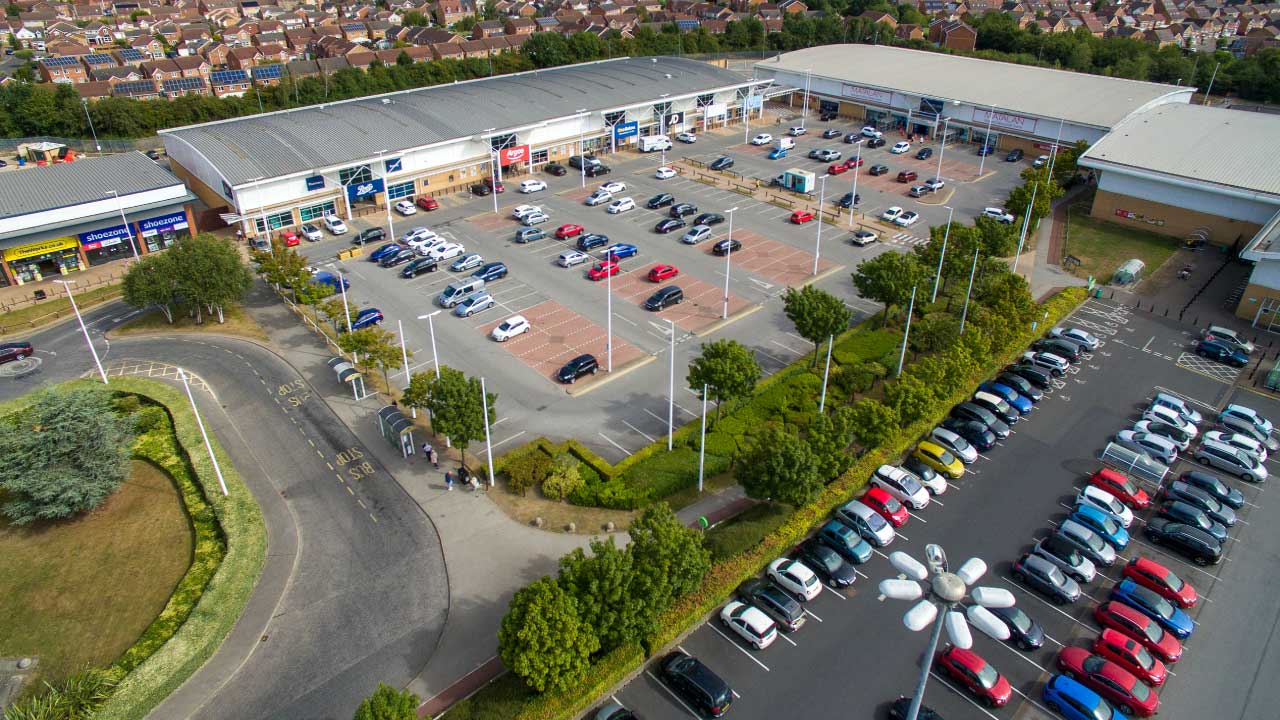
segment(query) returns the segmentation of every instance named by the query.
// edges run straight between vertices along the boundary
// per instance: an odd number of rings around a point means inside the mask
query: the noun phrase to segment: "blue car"
[[[768,159],[774,160],[784,158],[787,156],[787,150],[783,148],[776,148],[768,154]]]
[[[380,324],[384,319],[383,313],[378,308],[364,308],[352,319],[351,324],[352,330],[358,330]]]
[[[1221,341],[1212,339],[1200,340],[1196,348],[1196,355],[1239,368],[1245,367],[1249,361],[1249,357],[1242,351]]]
[[[1127,531],[1110,515],[1095,507],[1077,504],[1070,514],[1068,519],[1075,521],[1099,534],[1106,542],[1118,551],[1124,550],[1129,543],[1130,537]]]
[[[472,276],[488,282],[505,277],[508,273],[508,269],[504,262],[491,262],[482,266],[471,274]]]
[[[1194,624],[1189,615],[1153,591],[1137,584],[1131,579],[1127,578],[1112,589],[1111,598],[1131,607],[1152,619],[1180,640],[1190,636],[1194,630]]]
[[[857,531],[845,524],[836,520],[831,520],[818,531],[817,536],[820,541],[830,547],[847,561],[856,564],[863,564],[871,558],[873,552],[869,543],[861,537]]]
[[[1058,713],[1069,720],[1128,720],[1127,716],[1114,709],[1096,693],[1075,680],[1060,674],[1053,676],[1045,685],[1042,692],[1042,700],[1049,709]]]
[[[1028,414],[1033,409],[1033,402],[1009,386],[998,382],[990,381],[981,384],[979,389],[996,395],[1004,400],[1022,415]]]
[[[372,262],[379,262],[386,257],[393,255],[405,246],[392,242],[383,245],[368,255],[368,259]]]
[[[331,286],[336,293],[350,288],[350,282],[344,277],[340,277],[329,271],[322,271],[314,274],[309,282],[316,284],[325,284]]]
[[[611,257],[616,260],[637,256],[638,252],[638,247],[632,244],[618,243],[607,248],[603,251],[602,256],[607,258]]]

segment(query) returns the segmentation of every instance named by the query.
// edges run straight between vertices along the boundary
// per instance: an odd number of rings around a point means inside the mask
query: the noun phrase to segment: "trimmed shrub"
[[[727,433],[716,431],[718,432],[709,432],[706,437],[706,454],[727,457],[733,457],[737,455],[739,451],[739,444],[738,439]]]
[[[535,447],[529,452],[523,454],[506,463],[505,469],[509,479],[509,486],[512,492],[523,495],[530,489],[543,483],[552,471],[552,459],[545,453],[541,447]]]
[[[874,360],[880,358],[897,347],[902,335],[894,330],[880,329],[866,332],[856,332],[842,341],[837,342],[832,353],[833,361],[843,366],[856,365],[868,360]]]
[[[585,484],[578,472],[581,462],[570,453],[564,452],[552,459],[550,472],[542,482],[542,489],[543,495],[550,499],[560,500],[566,497]]]

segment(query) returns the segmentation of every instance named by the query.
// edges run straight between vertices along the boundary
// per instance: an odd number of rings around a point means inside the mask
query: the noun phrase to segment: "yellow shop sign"
[[[43,255],[61,250],[77,248],[79,243],[77,237],[62,237],[8,249],[4,251],[3,259],[7,262]]]

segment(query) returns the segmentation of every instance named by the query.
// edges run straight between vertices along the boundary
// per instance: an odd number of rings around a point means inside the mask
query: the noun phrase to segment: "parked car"
[[[1008,640],[1023,650],[1028,651],[1042,647],[1046,636],[1041,626],[1021,609],[1014,606],[1000,608],[989,608],[990,612],[1006,626],[1010,633]]]
[[[1029,414],[1034,408],[1033,401],[1008,385],[998,381],[987,381],[979,385],[979,390],[998,397],[1015,410],[1021,416]]]
[[[811,159],[815,159],[824,162],[829,162],[837,160],[842,156],[841,152],[837,150],[823,148],[811,150],[807,156]]]
[[[1158,406],[1152,406],[1143,412],[1142,419],[1151,422],[1162,423],[1176,429],[1193,439],[1200,433],[1197,427],[1183,418],[1177,413],[1169,408]]]
[[[1205,491],[1221,503],[1234,509],[1240,509],[1244,503],[1244,496],[1240,491],[1230,487],[1211,474],[1200,471],[1187,471],[1177,478],[1182,482]]]
[[[887,221],[892,222],[902,215],[904,211],[903,208],[896,206],[891,206],[881,213],[880,218]]]
[[[549,163],[542,168],[546,172],[554,176],[563,176],[567,174],[567,169],[563,166],[557,163]]]
[[[610,260],[606,260],[597,263],[587,271],[587,275],[588,279],[595,281],[603,280],[609,277],[615,276],[620,273],[620,266],[616,261]]]
[[[1219,414],[1218,423],[1230,427],[1232,426],[1225,421],[1231,420],[1246,423],[1265,436],[1270,436],[1274,430],[1272,422],[1258,414],[1255,410],[1239,404],[1228,404]],[[1273,449],[1268,443],[1268,449]]]
[[[1050,371],[1045,368],[1026,362],[1019,362],[1005,368],[1007,373],[1021,377],[1039,390],[1043,391],[1051,388],[1053,375]]]
[[[951,431],[963,438],[979,451],[984,452],[995,446],[997,439],[987,426],[981,422],[954,417],[948,417],[942,421],[941,427]]]
[[[790,222],[794,224],[804,224],[814,220],[814,213],[808,210],[800,209],[792,212],[790,218]]]
[[[297,233],[292,230],[284,230],[280,232],[280,237],[286,247],[294,247],[300,245],[300,239]]]
[[[1151,407],[1165,407],[1172,410],[1189,423],[1196,425],[1203,423],[1203,416],[1181,397],[1166,392],[1157,392],[1151,402]]]
[[[1093,652],[1115,663],[1151,686],[1155,687],[1163,684],[1167,676],[1167,670],[1163,662],[1158,659],[1138,641],[1108,627],[1104,628],[1092,647]]]
[[[1043,397],[1043,392],[1026,378],[1018,374],[1008,371],[1004,371],[996,376],[995,381],[1005,385],[1013,389],[1023,396],[1029,399],[1033,403],[1039,402]]]
[[[307,240],[311,242],[317,242],[323,239],[323,234],[317,226],[309,223],[305,223],[300,226],[299,230],[302,236]]]
[[[788,157],[788,148],[779,146],[773,149],[768,153],[767,158],[772,160],[782,159]]]
[[[486,263],[473,272],[471,277],[476,277],[481,279],[488,283],[498,279],[505,278],[508,273],[508,268],[505,263],[499,261]]]
[[[982,213],[983,216],[992,218],[1003,224],[1012,224],[1014,220],[1014,216],[1003,208],[993,207],[985,207]]]
[[[393,242],[384,244],[372,252],[367,256],[369,261],[375,263],[406,248],[398,243]]]
[[[912,509],[919,510],[927,506],[930,499],[929,493],[918,480],[915,476],[899,467],[885,464],[880,466],[872,475],[871,483],[881,488]]]
[[[828,585],[832,587],[846,587],[851,585],[855,582],[857,575],[852,565],[844,560],[834,549],[814,537],[800,544],[797,552],[799,559],[825,579]]]
[[[583,354],[572,359],[558,370],[556,376],[560,383],[571,384],[583,376],[588,374],[595,375],[599,369],[599,363],[592,354]]]
[[[859,500],[852,500],[836,509],[836,516],[838,520],[853,529],[860,536],[877,547],[885,547],[894,541],[896,533],[892,525],[874,509]],[[886,490],[882,485],[878,487],[893,496],[892,492]]]
[[[1268,460],[1269,454],[1264,444],[1258,441],[1252,436],[1242,433],[1223,430],[1210,430],[1203,435],[1205,440],[1216,442],[1235,447],[1252,455],[1262,462]]]
[[[903,227],[909,227],[917,223],[921,217],[916,211],[906,211],[897,217],[893,222],[896,225]]]
[[[698,215],[693,221],[694,225],[701,225],[710,226],[724,222],[725,218],[722,214],[709,212]]]
[[[951,412],[952,417],[967,421],[975,421],[980,423],[998,439],[1008,438],[1010,429],[1008,425],[999,419],[987,409],[971,402],[965,402],[954,406]]]
[[[770,562],[766,573],[770,579],[801,602],[805,602],[814,599],[821,591],[821,585],[815,573],[801,562],[783,557]]]
[[[671,207],[668,213],[671,218],[681,218],[698,213],[698,207],[690,203],[677,203]]]
[[[434,272],[438,270],[438,261],[430,258],[419,257],[409,262],[401,271],[401,277],[411,279],[415,278],[419,274]]]
[[[663,264],[659,264],[649,270],[647,276],[649,280],[656,283],[679,276],[679,272],[678,268],[672,265]]]
[[[595,206],[611,202],[613,199],[613,194],[602,188],[592,192],[583,202],[589,206]]]
[[[385,318],[382,312],[377,308],[364,308],[357,313],[356,317],[351,320],[351,330],[358,330],[374,326],[383,322]]]
[[[878,237],[876,233],[866,229],[860,229],[850,235],[850,243],[858,247],[865,247],[877,241]]]
[[[460,317],[469,317],[475,314],[494,307],[495,301],[491,295],[486,291],[479,291],[464,299],[454,307],[454,314]]]
[[[1211,536],[1219,543],[1224,543],[1228,536],[1227,528],[1220,523],[1213,520],[1200,509],[1182,500],[1171,500],[1163,503],[1157,510],[1156,517],[1183,524],[1201,531]]]
[[[912,702],[912,697],[901,696],[891,704],[888,714],[890,720],[908,720],[910,709]],[[942,716],[927,705],[921,704],[918,709],[917,720],[943,720]]]
[[[670,193],[663,192],[656,195],[649,199],[646,203],[646,208],[653,209],[669,206],[674,204],[675,200],[674,196]]]
[[[737,597],[744,602],[754,605],[773,619],[780,629],[786,632],[794,632],[804,625],[807,619],[801,604],[774,584],[758,579],[752,579],[745,582],[738,588]]]
[[[395,203],[394,208],[397,212],[403,216],[413,215],[417,213],[417,208],[415,204],[408,200],[401,200]]]
[[[538,179],[527,179],[520,182],[519,191],[523,194],[528,194],[546,190],[548,186],[545,181]]]
[[[1065,359],[1071,364],[1078,364],[1082,358],[1080,343],[1059,338],[1044,338],[1034,342],[1031,346],[1033,350],[1053,354]]]
[[[889,168],[885,165],[881,164],[874,164],[867,170],[871,176],[877,176],[886,174],[889,172]]]
[[[1188,504],[1204,513],[1209,519],[1222,525],[1227,528],[1233,527],[1237,521],[1237,516],[1234,510],[1221,503],[1209,493],[1186,483],[1176,480],[1167,483],[1161,490],[1161,497],[1165,500],[1177,500]]]
[[[479,267],[484,264],[484,260],[482,256],[478,254],[471,254],[460,257],[450,265],[450,270],[454,272],[461,272],[473,269]]]
[[[622,243],[616,243],[604,249],[600,254],[602,258],[618,260],[629,258],[638,255],[638,247],[632,244]]]
[[[720,619],[723,625],[757,650],[761,650],[772,644],[778,635],[775,623],[759,609],[739,601],[731,601],[720,611]]]
[[[843,195],[837,200],[836,205],[841,208],[848,209],[852,207],[860,202],[860,195],[856,196],[851,191]]]
[[[1061,714],[1068,720],[1125,720],[1123,716],[1116,713],[1112,707],[1097,694],[1080,683],[1064,675],[1059,674],[1052,676],[1042,689],[1042,700],[1051,711]]]
[[[478,197],[484,197],[492,194],[492,189],[486,184],[478,183],[470,186],[469,190],[474,195]]]
[[[1057,326],[1050,329],[1048,335],[1052,338],[1057,338],[1073,342],[1091,352],[1096,350],[1099,346],[1101,342],[1097,337],[1077,327]]]
[[[722,171],[730,168],[734,165],[734,161],[731,157],[723,156],[710,163],[709,168],[714,171]]]
[[[591,260],[590,256],[580,251],[572,250],[560,254],[557,262],[561,267],[568,268],[572,267],[576,265],[585,263]]]
[[[733,693],[729,685],[699,660],[681,651],[674,651],[666,656],[660,664],[660,675],[665,685],[685,702],[704,715],[715,718],[722,717],[733,702]]]
[[[1056,565],[1038,555],[1024,554],[1012,565],[1011,572],[1013,579],[1047,596],[1055,604],[1059,605],[1073,603],[1081,597],[1081,590],[1076,581],[1065,575]]]
[[[1090,476],[1088,483],[1105,491],[1121,502],[1135,510],[1143,510],[1150,506],[1151,498],[1140,486],[1129,477],[1118,471],[1108,468],[1101,468]]]
[[[1097,573],[1094,565],[1091,560],[1083,555],[1074,544],[1056,535],[1051,535],[1035,543],[1032,553],[1049,561],[1070,577],[1080,583],[1088,583],[1094,580]]]
[[[1043,167],[1049,163],[1050,159],[1048,155],[1039,155],[1033,162],[1033,167],[1038,168]]]
[[[1064,376],[1071,365],[1068,360],[1056,354],[1048,352],[1025,352],[1022,357],[1023,361],[1034,366],[1042,368],[1046,370],[1054,377],[1060,377]]]
[[[490,334],[495,341],[504,342],[512,338],[530,331],[532,326],[527,319],[521,315],[514,315],[493,328]]]
[[[543,228],[526,227],[517,230],[514,237],[514,241],[522,244],[545,238],[548,234]]]
[[[385,255],[378,261],[380,266],[384,268],[389,268],[398,266],[408,262],[416,258],[417,254],[413,249],[398,246],[395,250]]]
[[[1130,579],[1125,579],[1111,589],[1110,599],[1132,607],[1156,621],[1164,629],[1180,640],[1189,637],[1193,634],[1195,626],[1189,615],[1152,590],[1139,585]]]
[[[992,708],[1001,707],[1008,703],[1012,695],[1012,688],[1008,681],[988,663],[973,651],[951,646],[938,655],[935,664],[940,671],[975,696],[985,705]]]
[[[872,486],[858,500],[873,510],[887,521],[894,528],[900,527],[906,523],[909,517],[908,511],[897,499],[881,488]]]
[[[909,152],[911,144],[905,141],[899,141],[892,146],[889,152],[893,154],[903,154]]]
[[[1175,426],[1158,421],[1138,420],[1134,425],[1132,429],[1137,432],[1154,434],[1163,437],[1173,444],[1179,452],[1186,452],[1191,446],[1192,436]]]
[[[1005,158],[1006,162],[1016,162],[1020,160],[1024,157],[1024,150],[1016,148],[1009,151]]]
[[[653,293],[644,303],[644,309],[651,311],[660,311],[670,306],[678,304],[682,302],[684,298],[682,289],[678,286],[673,285],[669,285],[661,288]]]
[[[1135,451],[1142,452],[1166,465],[1171,465],[1176,462],[1178,455],[1178,448],[1173,442],[1163,436],[1131,430],[1122,430],[1116,434],[1113,441],[1117,444]]]
[[[921,441],[911,456],[935,471],[946,476],[951,479],[959,479],[964,473],[964,467],[960,459],[939,444],[929,441]]]
[[[1094,612],[1094,619],[1101,627],[1113,629],[1130,638],[1136,640],[1155,656],[1165,663],[1176,663],[1182,654],[1182,644],[1169,633],[1165,632],[1156,622],[1132,607],[1118,602],[1108,601],[1101,604]]]
[[[739,240],[732,238],[726,238],[716,242],[712,247],[713,254],[720,256],[728,254],[732,252],[738,252],[742,250],[743,246]]]
[[[1097,566],[1110,567],[1115,563],[1117,556],[1115,549],[1108,544],[1098,533],[1072,520],[1065,520],[1059,526],[1055,534],[1064,541],[1070,543],[1081,553]]]
[[[676,135],[676,139],[681,142],[688,144],[694,144],[697,140],[697,136],[692,132],[681,132]]]
[[[439,209],[439,204],[437,200],[429,196],[420,196],[416,198],[415,203],[418,207],[425,211],[431,211]]]
[[[1076,504],[1071,511],[1067,518],[1091,530],[1097,534],[1117,551],[1122,551],[1128,546],[1130,539],[1129,534],[1111,514],[1091,505]]]
[[[918,179],[917,173],[913,171],[900,171],[897,176],[897,181],[900,183],[906,184],[914,181]]]
[[[34,350],[32,344],[28,342],[8,342],[4,343],[0,343],[0,364],[21,360],[33,354]]]
[[[661,166],[655,172],[654,177],[659,180],[664,180],[676,177],[678,173],[674,168],[667,166]]]
[[[1158,562],[1149,558],[1139,556],[1129,560],[1123,571],[1123,577],[1151,590],[1183,609],[1194,607],[1198,601],[1198,594],[1195,589],[1166,567]]]
[[[685,221],[677,218],[667,218],[658,222],[654,228],[654,232],[661,234],[667,234],[675,230],[686,227]]]
[[[978,459],[978,452],[968,441],[956,433],[944,427],[936,427],[931,431],[930,436],[934,443],[944,448],[962,462],[970,465]]]
[[[1194,459],[1205,466],[1213,467],[1239,477],[1247,482],[1261,482],[1266,480],[1268,476],[1267,468],[1253,456],[1246,452],[1230,445],[1212,441],[1203,441],[1194,454]]]
[[[348,228],[344,221],[336,215],[330,214],[326,214],[323,218],[323,225],[331,234],[338,235],[344,234],[348,232]]]
[[[751,139],[750,144],[757,146],[767,145],[773,141],[773,136],[768,133],[759,133]]]
[[[1134,515],[1131,509],[1110,493],[1095,485],[1089,484],[1080,489],[1075,499],[1075,504],[1094,507],[1110,515],[1124,528],[1130,527],[1134,520]]]
[[[586,252],[598,247],[606,246],[610,242],[608,237],[602,234],[591,233],[593,234],[581,235],[576,242],[576,247],[580,250]]]
[[[804,126],[793,126],[789,128],[787,135],[794,137],[797,137],[805,134],[808,132]]]
[[[353,236],[352,241],[352,245],[362,245],[383,240],[386,238],[386,232],[380,227],[372,227],[364,230]]]
[[[993,414],[1000,420],[1009,425],[1017,424],[1022,415],[1001,398],[991,393],[980,390],[975,392],[970,402],[987,410]]]
[[[1118,708],[1125,716],[1148,717],[1155,713],[1159,704],[1159,697],[1136,676],[1117,664],[1084,648],[1069,646],[1060,650],[1056,662],[1063,674],[1078,681]]]
[[[916,159],[922,159],[920,160],[928,159],[932,157],[933,152],[932,148],[924,147],[919,150],[915,155]]]
[[[824,139],[830,139],[839,137],[842,135],[842,131],[838,129],[830,128],[821,133],[821,137]],[[824,118],[821,119],[825,121],[829,118]]]

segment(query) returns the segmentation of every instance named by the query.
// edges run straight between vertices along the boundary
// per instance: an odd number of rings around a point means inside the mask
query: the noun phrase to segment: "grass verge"
[[[70,301],[65,297],[59,297],[32,304],[0,314],[0,336],[16,333],[21,333],[52,323],[73,313]],[[77,307],[83,312],[92,307],[114,299],[120,296],[122,292],[121,286],[117,284],[75,293]]]
[[[764,536],[768,535],[784,523],[794,510],[792,506],[780,503],[764,502],[753,506],[740,514],[706,532],[704,536],[704,543],[711,553],[713,561],[718,561],[743,553],[758,544]]]
[[[1067,229],[1064,252],[1079,259],[1081,264],[1071,269],[1072,274],[1081,277],[1093,276],[1101,284],[1109,283],[1116,270],[1127,260],[1136,258],[1145,262],[1144,277],[1150,277],[1180,246],[1180,242],[1172,237],[1095,219],[1089,216],[1087,206],[1077,204],[1069,207]]]
[[[174,323],[169,323],[162,312],[150,311],[132,319],[112,331],[115,335],[123,335],[165,333],[213,333],[242,336],[268,343],[269,338],[263,329],[248,314],[242,306],[234,305],[224,309],[224,323],[218,323],[215,316],[211,318],[205,315],[205,322],[197,325],[192,317],[184,315],[175,315]]]

